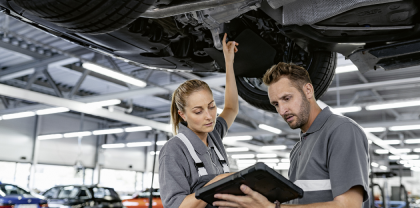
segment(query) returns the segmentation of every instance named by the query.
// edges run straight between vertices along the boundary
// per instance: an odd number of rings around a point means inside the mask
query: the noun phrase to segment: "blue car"
[[[15,185],[9,184],[5,184],[0,182],[0,208],[48,208],[48,204],[47,201],[33,196],[28,192],[21,188]]]

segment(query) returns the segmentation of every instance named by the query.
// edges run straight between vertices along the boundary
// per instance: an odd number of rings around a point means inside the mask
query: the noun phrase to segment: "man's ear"
[[[180,110],[178,110],[178,113],[185,122],[186,120],[186,118],[184,113]]]
[[[314,98],[314,89],[312,84],[310,83],[308,83],[304,85],[303,88],[303,92],[304,92],[307,99],[310,99]]]

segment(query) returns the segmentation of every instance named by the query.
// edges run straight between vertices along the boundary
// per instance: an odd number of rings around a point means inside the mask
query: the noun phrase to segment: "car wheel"
[[[121,28],[129,24],[135,20],[154,3],[157,1],[155,0],[13,0],[19,5],[35,15],[71,31],[79,33],[98,34],[110,32]]]
[[[336,57],[336,53],[329,52],[323,51],[317,51],[309,54],[309,61],[305,68],[307,69],[315,91],[315,98],[318,99],[325,93],[331,83],[334,76],[337,62]],[[277,112],[275,108],[270,104],[267,91],[267,86],[262,82],[262,78],[253,78],[241,77],[237,76],[236,81],[238,90],[238,94],[247,102],[257,108],[272,112]]]

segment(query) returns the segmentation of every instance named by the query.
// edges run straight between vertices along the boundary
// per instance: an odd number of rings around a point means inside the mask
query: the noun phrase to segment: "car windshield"
[[[61,191],[59,193],[57,198],[61,199],[68,198],[75,198],[77,197],[79,192],[80,192],[80,187],[68,186],[66,187],[62,187]]]
[[[0,187],[0,195],[2,196],[15,195],[19,195],[30,194],[30,193],[14,185],[6,184],[1,184]]]
[[[96,198],[102,198],[108,200],[119,199],[119,196],[113,189],[109,188],[103,188],[97,187],[99,188],[94,187],[96,188],[93,188],[94,196]]]

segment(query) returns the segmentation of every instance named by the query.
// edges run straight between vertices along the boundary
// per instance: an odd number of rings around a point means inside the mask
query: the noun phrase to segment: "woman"
[[[192,207],[196,208],[213,207],[205,202],[195,198],[195,191],[204,186],[212,183],[228,175],[229,170],[227,156],[221,139],[226,135],[227,131],[234,121],[238,113],[239,107],[237,90],[233,67],[234,54],[238,51],[236,47],[239,44],[231,41],[226,44],[226,33],[223,40],[223,49],[226,65],[225,103],[223,112],[217,118],[217,108],[210,88],[205,82],[198,80],[190,80],[185,82],[178,87],[173,94],[171,109],[171,118],[173,126],[174,137],[168,141],[160,151],[159,160],[159,173],[160,191],[163,204],[165,208]]]

